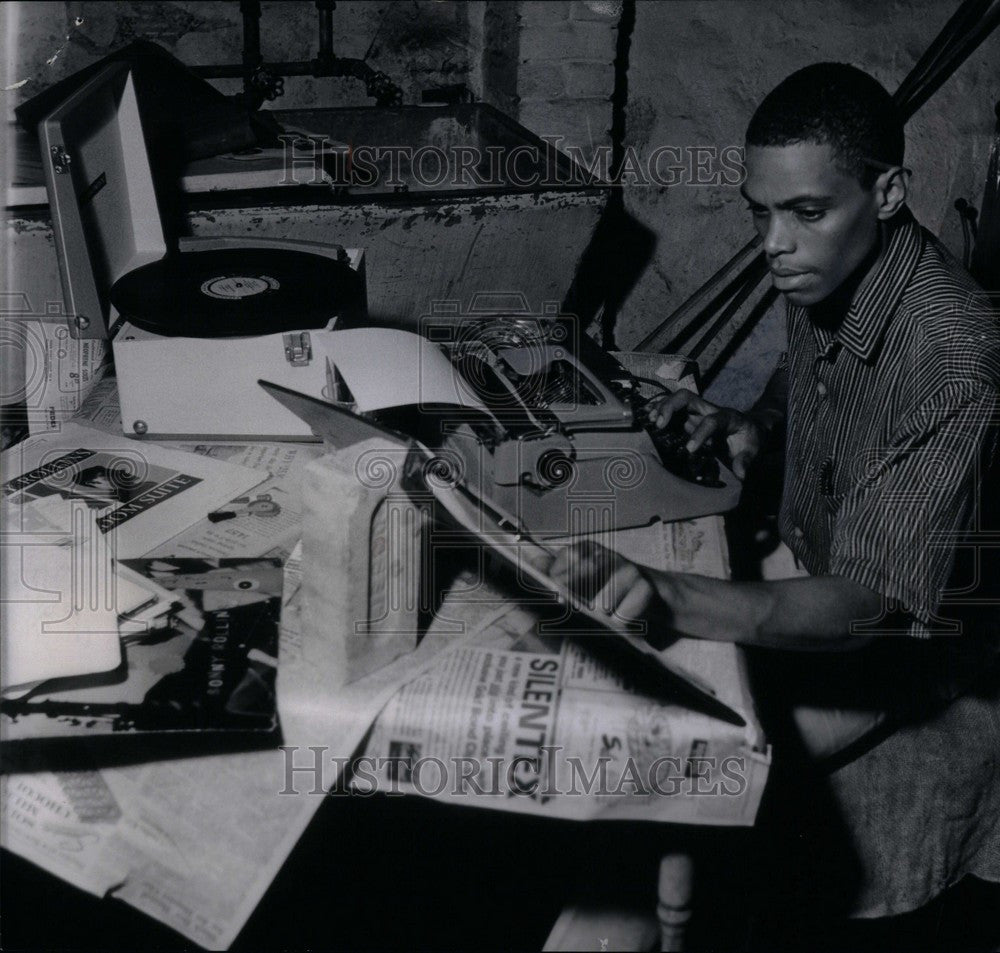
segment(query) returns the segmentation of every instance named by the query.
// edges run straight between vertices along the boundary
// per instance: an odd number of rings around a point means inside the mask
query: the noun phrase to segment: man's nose
[[[772,259],[783,254],[789,254],[795,250],[795,244],[794,237],[784,216],[777,214],[771,214],[768,219],[763,238],[763,249],[768,258]]]

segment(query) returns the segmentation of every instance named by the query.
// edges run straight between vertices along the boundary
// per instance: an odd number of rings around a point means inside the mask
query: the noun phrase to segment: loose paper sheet
[[[79,409],[92,389],[101,379],[108,365],[110,350],[109,342],[99,339],[79,339],[72,337],[65,322],[29,321],[25,330],[25,397],[28,413],[29,430],[32,435],[58,431]]]

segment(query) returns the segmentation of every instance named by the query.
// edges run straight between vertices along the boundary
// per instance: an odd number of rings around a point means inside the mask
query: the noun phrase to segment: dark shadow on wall
[[[619,307],[634,287],[652,258],[657,240],[655,233],[625,211],[620,202],[620,191],[616,188],[582,256],[574,279],[563,305],[564,312],[578,316],[581,328],[587,328],[600,317],[601,344],[608,349],[615,349],[614,330]]]
[[[600,343],[607,349],[615,349],[615,328],[620,306],[652,259],[657,239],[656,234],[625,211],[623,195],[619,180],[625,152],[629,57],[636,16],[636,0],[623,0],[619,18],[615,60],[615,78],[612,96],[610,180],[614,183],[607,208],[579,264],[577,274],[564,303],[564,310],[581,318],[581,327],[589,327],[594,320],[600,318]]]

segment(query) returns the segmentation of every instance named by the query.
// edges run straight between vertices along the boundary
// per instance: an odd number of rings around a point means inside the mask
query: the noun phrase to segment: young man
[[[809,576],[772,582],[731,582],[639,568],[596,547],[579,547],[558,558],[553,572],[592,593],[610,577],[618,613],[693,636],[762,648],[754,655],[768,679],[770,705],[792,717],[788,737],[815,759],[856,750],[873,728],[929,723],[944,702],[976,690],[994,655],[998,619],[976,619],[955,595],[985,573],[988,540],[981,491],[994,462],[1000,407],[1000,332],[983,293],[915,221],[908,209],[903,128],[889,95],[875,79],[847,65],[817,63],[786,78],[761,104],[747,128],[745,194],[775,285],[787,302],[788,354],[751,413],[720,408],[684,390],[654,405],[650,418],[661,428],[677,413],[686,413],[691,448],[711,438],[726,442],[736,474],[742,477],[768,440],[784,441],[785,477],[779,521],[781,535]],[[877,916],[914,908],[948,884],[963,850],[948,831],[927,843],[926,867],[884,903],[861,901],[862,915]],[[842,784],[835,796],[849,802],[857,777]],[[872,803],[856,801],[843,809],[871,816]],[[886,857],[907,865],[881,843],[872,848]]]
[[[955,562],[955,542],[979,517],[977,490],[994,454],[1000,410],[1000,332],[981,291],[917,224],[906,206],[908,170],[903,168],[903,128],[888,94],[874,79],[848,65],[818,64],[791,75],[762,102],[747,130],[745,195],[775,283],[788,304],[788,356],[749,415],[716,406],[684,390],[653,406],[650,418],[661,428],[677,412],[686,412],[691,449],[711,438],[725,438],[737,475],[742,477],[768,438],[785,437],[785,483],[779,522],[782,538],[810,574],[802,579],[740,584],[686,575],[645,571],[619,560],[613,580],[621,614],[649,611],[683,634],[797,652],[860,653],[858,671],[900,646],[886,632],[922,636],[955,631],[955,621],[938,617],[939,604]],[[845,686],[840,706],[865,712],[852,725],[841,718],[804,724],[806,746],[820,755],[844,746],[894,706],[858,696],[855,684]],[[598,574],[607,567],[605,553],[572,550],[573,576]],[[915,664],[934,651],[900,652]],[[564,573],[569,561],[564,557],[555,568]],[[926,682],[927,671],[910,672]]]

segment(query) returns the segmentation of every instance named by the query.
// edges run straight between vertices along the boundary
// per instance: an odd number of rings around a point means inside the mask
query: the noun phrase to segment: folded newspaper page
[[[767,776],[770,756],[755,723],[739,727],[660,695],[644,693],[574,641],[564,641],[558,653],[518,651],[472,644],[450,652],[394,696],[376,722],[362,758],[353,765],[355,790],[418,794],[435,799],[495,809],[578,820],[619,819],[718,825],[752,825]],[[710,649],[700,661],[689,650],[687,663],[738,679],[741,671],[732,646],[698,643]]]
[[[699,706],[674,686],[639,677],[643,668],[612,663],[598,647],[616,637],[595,632],[567,640],[544,636],[532,606],[507,603],[508,609],[396,694],[377,720],[352,782],[358,790],[408,793],[495,809],[580,820],[619,819],[718,825],[751,825],[756,817],[771,758],[750,698],[742,651],[733,645],[679,637],[660,653],[668,670],[683,672],[687,680],[703,686],[720,707]],[[706,517],[615,533],[611,539],[617,551],[649,566],[717,576],[729,575],[721,519]],[[481,578],[470,586],[483,608],[504,605],[505,595]]]
[[[208,949],[219,950],[229,947],[321,803],[322,797],[278,797],[283,753],[268,751],[172,760],[97,771],[18,774],[4,776],[0,833],[4,846],[56,876],[96,896],[114,895]]]

